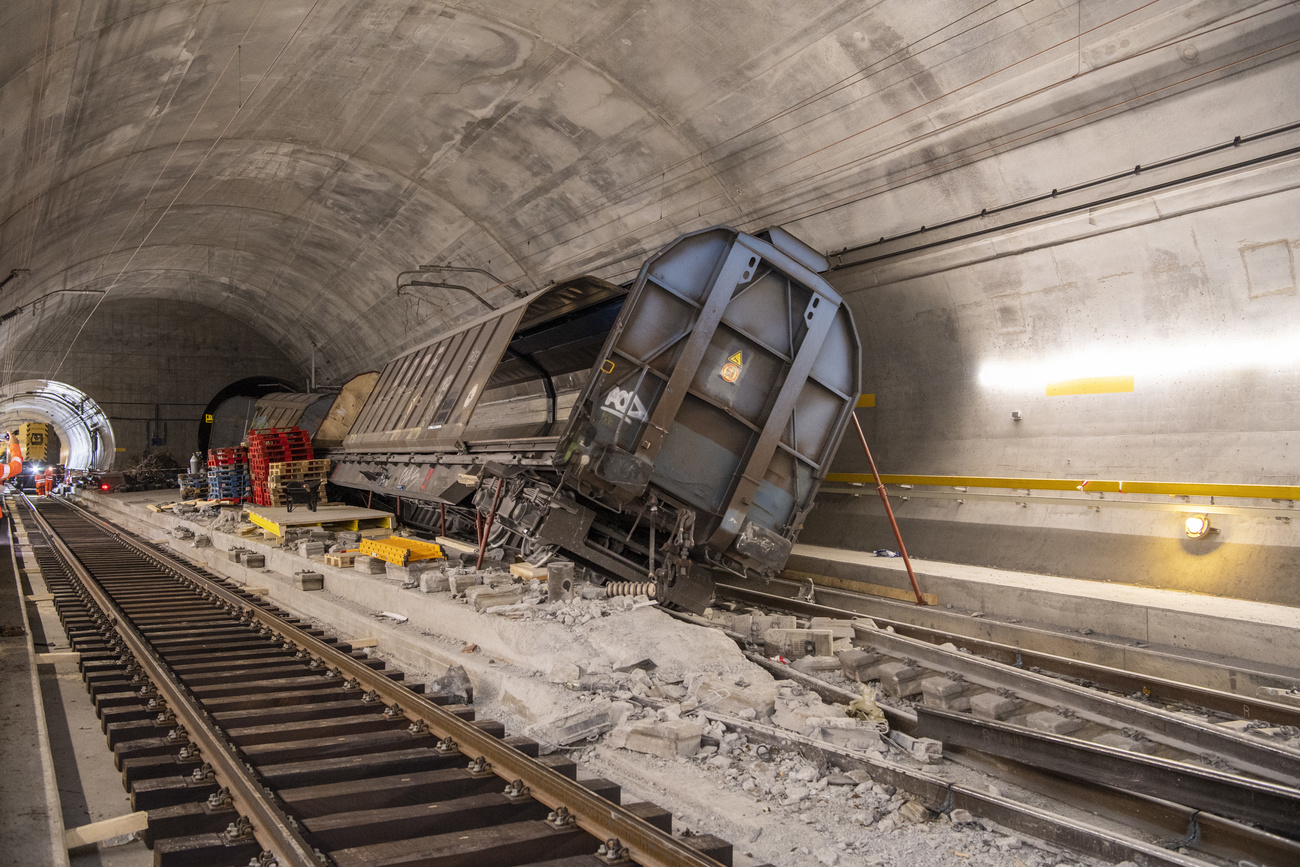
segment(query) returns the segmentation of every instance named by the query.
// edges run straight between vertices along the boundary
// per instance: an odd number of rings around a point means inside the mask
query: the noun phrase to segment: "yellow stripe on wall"
[[[1046,396],[1056,396],[1134,392],[1134,376],[1114,376],[1112,377],[1094,377],[1068,380],[1046,384]]]
[[[875,406],[875,394],[861,394],[856,404],[856,408],[871,408]]]
[[[1136,481],[1096,479],[1072,479],[881,474],[881,481],[887,485],[921,485],[925,486],[997,488],[1019,490],[1084,491],[1090,493],[1154,494],[1173,496],[1197,496],[1300,500],[1300,485],[1277,485]],[[875,484],[871,474],[856,473],[829,473],[825,481],[834,483]]]

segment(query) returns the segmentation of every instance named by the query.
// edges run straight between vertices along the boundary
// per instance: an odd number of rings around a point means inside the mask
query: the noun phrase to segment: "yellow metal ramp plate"
[[[360,544],[360,553],[395,564],[404,566],[413,561],[432,559],[441,559],[443,555],[440,546],[419,540],[397,537],[391,537],[384,539],[363,539]]]

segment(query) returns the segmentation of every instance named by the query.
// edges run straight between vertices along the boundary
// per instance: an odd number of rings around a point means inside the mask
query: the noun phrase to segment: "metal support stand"
[[[908,574],[916,599],[916,604],[922,606],[926,604],[922,595],[890,504],[888,495],[866,441],[864,433],[855,412],[851,412],[851,416],[870,466],[880,496],[890,523]]]

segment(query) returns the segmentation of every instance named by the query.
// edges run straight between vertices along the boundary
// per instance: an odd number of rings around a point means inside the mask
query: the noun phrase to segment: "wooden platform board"
[[[306,506],[296,506],[292,513],[284,507],[271,507],[255,506],[249,508],[249,521],[279,536],[283,536],[285,529],[318,526],[324,529],[362,531],[376,529],[391,530],[393,526],[393,515],[387,512],[347,506],[320,506],[316,511],[309,511]]]

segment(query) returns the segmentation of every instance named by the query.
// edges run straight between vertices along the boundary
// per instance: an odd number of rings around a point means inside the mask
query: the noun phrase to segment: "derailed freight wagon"
[[[649,259],[628,291],[592,277],[578,277],[502,308],[388,363],[338,455],[333,483],[431,504],[472,505],[492,527],[489,544],[514,548],[538,563],[558,550],[626,581],[654,580],[659,600],[698,610],[709,602],[716,571],[773,573],[783,567],[838,445],[858,395],[860,345],[849,311],[820,274],[827,267],[824,257],[779,228],[752,235],[723,227],[682,236]]]

